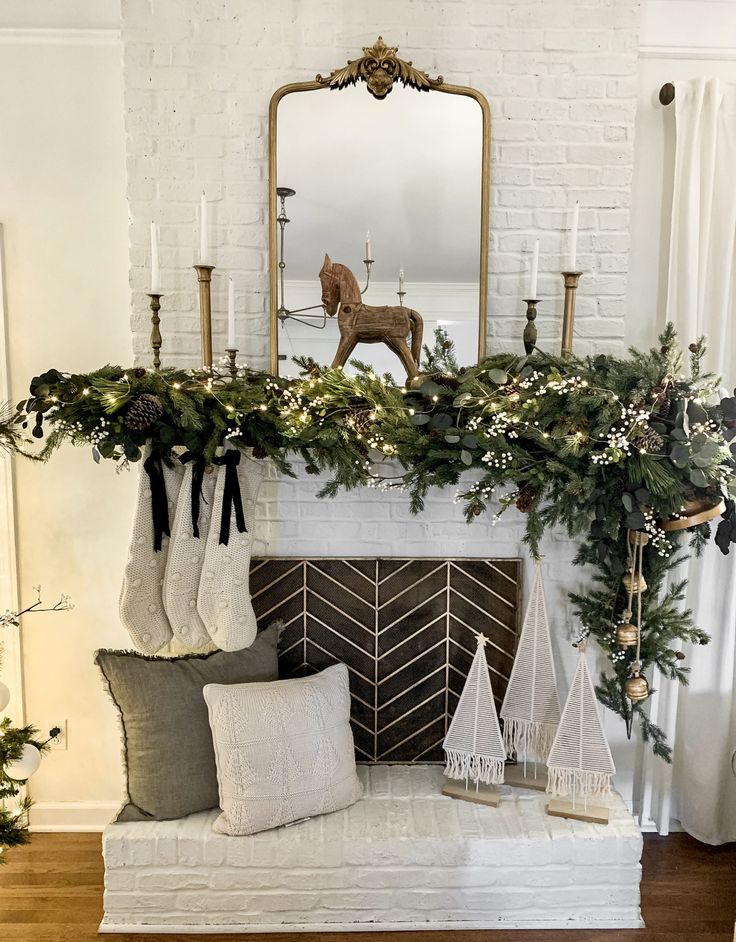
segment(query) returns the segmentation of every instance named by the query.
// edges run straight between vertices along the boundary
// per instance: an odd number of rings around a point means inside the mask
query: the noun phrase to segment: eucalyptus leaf
[[[675,466],[679,468],[684,468],[688,465],[690,458],[690,452],[687,446],[680,444],[675,444],[671,450],[670,455],[672,461]]]
[[[643,487],[641,487],[636,489],[635,493],[635,497],[638,502],[645,505],[651,501],[651,495],[648,489]]]
[[[697,487],[703,488],[707,487],[708,481],[707,477],[701,469],[696,467],[690,470],[689,476],[691,483]]]
[[[429,423],[431,418],[430,414],[422,413],[416,413],[411,416],[411,421],[413,425],[420,426],[425,425]]]
[[[625,519],[625,524],[628,529],[638,530],[644,528],[646,521],[643,513],[639,510],[635,510],[627,515]]]
[[[631,513],[634,508],[634,500],[631,494],[627,492],[623,492],[621,500],[623,505],[627,512]]]
[[[436,383],[430,380],[423,382],[420,388],[420,391],[425,397],[430,398],[439,395],[444,389]]]
[[[707,422],[708,418],[708,414],[701,404],[692,400],[688,404],[687,411],[688,418],[692,424],[703,424]]]
[[[509,377],[506,371],[496,368],[491,368],[487,374],[489,379],[497,385],[502,386],[507,384],[509,380]]]
[[[433,416],[431,421],[433,426],[438,429],[443,430],[450,428],[453,424],[453,418],[449,414],[443,413],[438,413]]]
[[[470,433],[462,436],[462,444],[464,448],[469,449],[476,449],[479,443],[476,435]]]
[[[463,449],[460,456],[463,464],[467,466],[471,466],[473,462],[473,458],[471,452]]]
[[[444,438],[445,441],[450,444],[455,444],[460,442],[460,435],[454,434],[446,434]]]

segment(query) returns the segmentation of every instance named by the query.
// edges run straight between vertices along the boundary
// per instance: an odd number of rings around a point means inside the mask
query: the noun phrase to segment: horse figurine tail
[[[421,355],[423,336],[423,320],[421,316],[417,311],[409,310],[408,312],[409,316],[411,333],[411,352],[418,371]]]

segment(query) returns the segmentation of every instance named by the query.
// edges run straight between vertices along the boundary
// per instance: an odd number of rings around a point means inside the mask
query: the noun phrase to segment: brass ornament
[[[714,519],[722,514],[725,510],[725,503],[721,500],[715,503],[707,500],[691,500],[684,503],[682,516],[662,523],[661,526],[664,531],[671,532],[691,528]]]
[[[644,546],[648,544],[649,540],[649,536],[645,531],[629,530],[629,542],[631,546]]]
[[[636,625],[629,623],[623,623],[616,628],[615,637],[617,644],[622,647],[631,647],[637,645],[639,638],[639,630]]]
[[[369,92],[377,99],[383,99],[390,93],[395,81],[424,92],[443,84],[444,79],[441,75],[433,79],[425,72],[414,67],[411,61],[404,60],[397,56],[398,47],[389,47],[380,36],[372,47],[363,47],[363,56],[354,60],[348,60],[347,65],[332,71],[328,76],[316,75],[316,83],[338,89],[365,81]]]
[[[647,584],[642,573],[633,574],[630,570],[622,579],[623,585],[627,592],[635,594],[642,593],[647,590]]]
[[[626,696],[633,702],[639,702],[649,698],[649,686],[645,677],[637,672],[626,680],[625,685]]]

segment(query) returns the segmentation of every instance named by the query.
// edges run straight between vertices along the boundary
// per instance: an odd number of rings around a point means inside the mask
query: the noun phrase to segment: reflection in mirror
[[[462,95],[420,92],[396,86],[386,99],[376,100],[360,84],[336,92],[316,91],[285,95],[278,105],[276,171],[279,253],[278,327],[279,373],[295,373],[292,356],[309,356],[322,365],[360,359],[401,382],[413,372],[404,350],[416,355],[422,330],[424,343],[432,346],[435,327],[444,327],[455,344],[460,363],[476,363],[479,347],[483,111],[476,100]],[[341,304],[335,304],[338,281],[342,293]]]

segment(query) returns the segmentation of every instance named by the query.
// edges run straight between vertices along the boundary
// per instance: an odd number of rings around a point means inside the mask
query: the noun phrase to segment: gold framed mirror
[[[316,80],[283,85],[272,96],[269,108],[269,204],[270,370],[285,373],[293,356],[307,356],[320,363],[346,364],[352,356],[399,378],[417,378],[421,343],[432,346],[434,330],[440,326],[455,343],[459,361],[468,364],[484,358],[486,350],[489,235],[490,107],[484,95],[471,87],[452,85],[414,67],[380,38],[358,58]],[[360,316],[346,329],[348,301]]]

